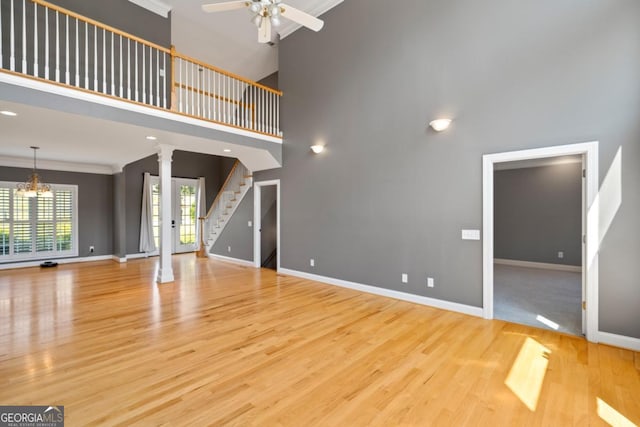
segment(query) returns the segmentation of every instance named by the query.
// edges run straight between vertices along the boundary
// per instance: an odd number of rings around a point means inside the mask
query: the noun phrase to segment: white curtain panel
[[[200,222],[199,217],[205,217],[207,213],[205,183],[205,178],[201,176],[198,180],[197,199],[197,205],[196,210],[198,218],[196,218],[196,236],[199,236],[200,236]],[[198,246],[200,241],[199,237],[198,238]]]
[[[152,180],[149,173],[145,173],[144,176],[143,187],[140,234],[140,244],[139,248],[140,252],[148,253],[155,252],[157,249],[153,234],[153,226],[152,215],[153,211],[152,202]]]

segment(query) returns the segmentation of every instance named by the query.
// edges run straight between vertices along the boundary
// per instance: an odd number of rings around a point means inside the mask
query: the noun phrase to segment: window
[[[53,197],[40,197],[28,198],[17,194],[16,187],[17,183],[7,182],[0,182],[0,262],[33,259],[40,259],[67,256],[77,256],[78,252],[77,235],[77,186],[63,185],[52,185]]]

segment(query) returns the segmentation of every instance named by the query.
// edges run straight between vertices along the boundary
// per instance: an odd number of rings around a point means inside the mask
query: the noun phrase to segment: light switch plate
[[[480,230],[474,229],[463,229],[461,235],[463,240],[480,240]]]
[[[252,221],[248,221],[248,227],[252,227]]]
[[[404,273],[403,273],[401,277],[402,284],[403,283],[408,283],[408,275]]]

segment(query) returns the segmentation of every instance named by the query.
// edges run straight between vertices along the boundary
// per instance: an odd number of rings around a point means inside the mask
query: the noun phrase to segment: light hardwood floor
[[[126,425],[386,426],[477,425],[500,426],[541,425],[600,425],[640,422],[640,355],[631,351],[586,343],[583,339],[545,330],[457,314],[259,270],[203,259],[190,254],[174,257],[176,283],[155,285],[156,258],[119,264],[110,261],[60,266],[54,269],[29,269],[0,271],[0,404],[64,404],[67,426]]]

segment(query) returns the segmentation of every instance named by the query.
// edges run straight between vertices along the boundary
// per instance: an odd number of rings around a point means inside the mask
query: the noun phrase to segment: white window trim
[[[50,184],[52,191],[65,190],[71,190],[72,194],[72,234],[71,239],[72,245],[72,249],[67,251],[52,251],[46,254],[35,252],[36,245],[34,240],[33,245],[32,252],[28,254],[8,255],[0,255],[0,264],[9,262],[24,261],[51,260],[49,259],[77,257],[79,253],[78,224],[78,185],[58,184]],[[18,185],[18,182],[0,181],[0,187],[12,189]],[[13,250],[13,233],[11,233],[10,242],[10,246]],[[37,222],[32,219],[32,226]],[[12,221],[12,229],[13,227],[13,219]]]

